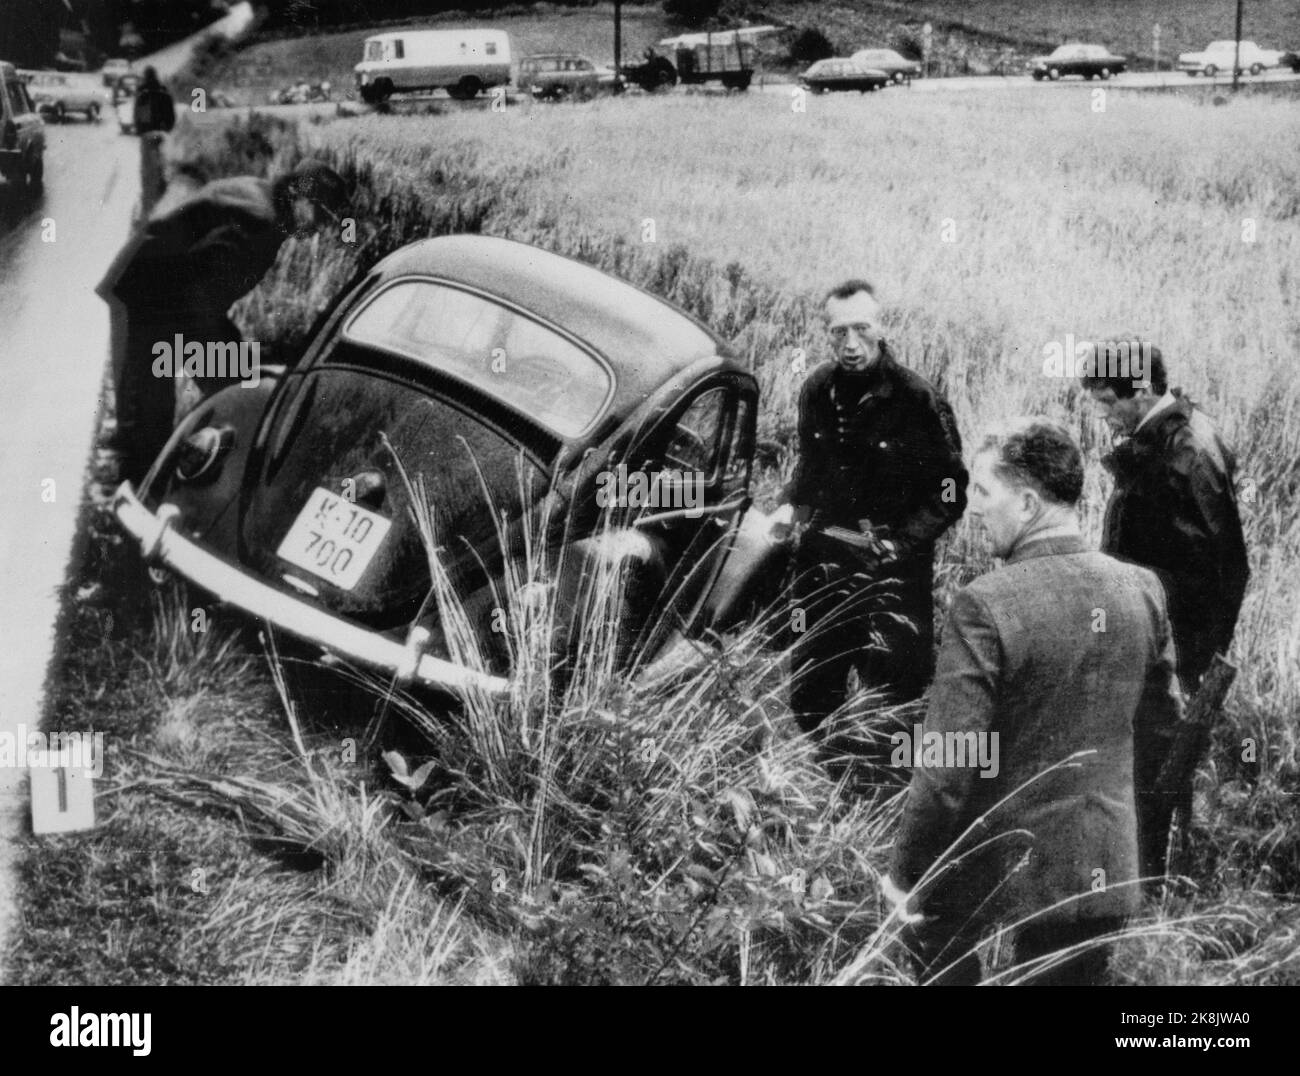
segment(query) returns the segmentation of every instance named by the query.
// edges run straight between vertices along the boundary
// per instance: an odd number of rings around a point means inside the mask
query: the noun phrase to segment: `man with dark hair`
[[[138,483],[162,448],[173,427],[177,387],[174,379],[153,377],[154,345],[177,337],[202,343],[238,342],[242,335],[226,313],[234,302],[253,288],[272,265],[283,242],[291,235],[303,235],[343,214],[348,198],[343,178],[321,162],[309,160],[271,182],[250,175],[221,179],[199,186],[177,177],[143,227],[118,256],[98,290],[113,312],[113,348],[120,477]],[[202,395],[209,395],[233,382],[230,378],[193,378]]]
[[[140,136],[151,132],[170,132],[175,124],[174,102],[171,94],[161,83],[155,70],[151,65],[144,69],[142,82],[136,92],[133,108],[134,131]]]
[[[1159,348],[1149,348],[1148,377],[1139,380],[1099,370],[1081,381],[1101,410],[1118,446],[1102,461],[1115,478],[1115,488],[1106,510],[1102,550],[1154,569],[1166,585],[1184,690],[1194,692],[1215,653],[1228,651],[1249,576],[1248,560],[1236,500],[1235,481],[1236,459],[1207,416],[1177,389],[1168,390],[1165,366]]]
[[[796,634],[791,706],[802,730],[812,731],[846,700],[849,669],[856,668],[863,686],[879,689],[887,700],[901,702],[922,695],[933,667],[932,577],[935,542],[960,517],[965,505],[966,472],[961,459],[961,443],[950,405],[930,383],[897,361],[883,338],[879,304],[871,283],[852,279],[829,292],[824,306],[835,360],[812,369],[802,387],[799,402],[797,462],[773,521],[772,538],[783,541],[797,527],[801,532],[794,560],[797,574],[791,627]]]
[[[909,926],[908,937],[923,965],[922,980],[940,984],[975,983],[981,976],[977,945],[999,927],[1012,928],[1017,971],[1039,984],[1094,984],[1104,979],[1109,950],[1102,938],[1120,928],[1139,904],[1134,762],[1161,751],[1182,713],[1174,676],[1174,651],[1162,588],[1152,572],[1087,549],[1080,533],[1075,508],[1084,481],[1080,451],[1062,426],[1041,419],[1019,420],[985,438],[973,459],[970,510],[1003,564],[957,593],[949,613],[920,743],[901,743],[894,762],[914,769],[890,870],[881,887]],[[1079,947],[1068,959],[1047,956],[1074,945]]]
[[[1168,390],[1165,365],[1159,349],[1142,343],[1147,352],[1145,377],[1136,379],[1101,362],[1081,380],[1102,413],[1118,445],[1102,462],[1116,479],[1104,520],[1102,551],[1154,570],[1166,588],[1183,690],[1190,696],[1197,688],[1215,653],[1228,652],[1249,576],[1248,559],[1236,501],[1235,458],[1206,415],[1176,389]],[[1190,803],[1190,787],[1173,796],[1156,796],[1153,773],[1138,775],[1144,877],[1163,877],[1170,821],[1178,802]],[[1114,348],[1108,341],[1099,346],[1099,355]]]

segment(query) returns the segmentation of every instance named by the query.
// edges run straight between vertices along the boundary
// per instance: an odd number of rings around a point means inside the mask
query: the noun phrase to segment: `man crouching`
[[[892,866],[883,888],[913,923],[910,940],[923,966],[922,981],[943,984],[979,982],[978,943],[997,928],[1014,928],[1016,962],[1030,983],[1093,984],[1104,978],[1110,945],[1099,939],[1122,926],[1139,905],[1134,759],[1161,747],[1182,713],[1174,677],[1175,655],[1162,587],[1152,572],[1085,548],[1074,510],[1084,482],[1080,452],[1064,428],[1045,420],[1020,420],[986,437],[975,455],[968,507],[1004,564],[956,594],[945,629],[921,740],[986,740],[989,748],[952,757],[919,744]],[[1047,955],[1077,946],[1065,959]]]

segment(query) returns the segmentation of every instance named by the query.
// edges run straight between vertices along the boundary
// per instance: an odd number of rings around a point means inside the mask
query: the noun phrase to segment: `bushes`
[[[685,27],[698,27],[717,16],[721,5],[721,0],[663,0],[663,9],[666,14]]]
[[[789,55],[792,62],[798,64],[809,64],[835,55],[835,47],[828,37],[816,27],[805,27],[798,32],[790,47]]]

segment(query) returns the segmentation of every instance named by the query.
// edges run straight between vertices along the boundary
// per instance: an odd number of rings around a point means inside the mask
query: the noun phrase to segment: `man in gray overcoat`
[[[1038,983],[1096,983],[1104,978],[1110,949],[1103,937],[1121,926],[1140,904],[1133,765],[1160,751],[1182,715],[1172,638],[1162,586],[1152,572],[1088,549],[1079,533],[1075,509],[1084,481],[1080,452],[1064,428],[1042,419],[1020,420],[986,437],[974,459],[968,507],[1004,564],[958,592],[948,617],[925,722],[895,760],[914,769],[885,891],[907,916],[925,915],[911,936],[927,983],[974,983],[981,975],[976,946],[998,927],[1011,927],[1017,964]],[[1048,955],[1078,945],[1068,960]]]

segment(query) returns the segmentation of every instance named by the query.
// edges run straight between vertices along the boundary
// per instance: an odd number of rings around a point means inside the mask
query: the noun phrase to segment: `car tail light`
[[[234,444],[234,429],[228,426],[218,428],[209,426],[201,428],[181,441],[177,449],[175,473],[182,481],[193,481],[211,473],[219,461]]]

